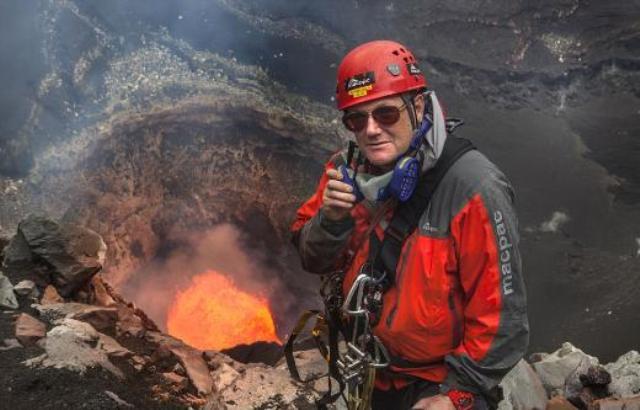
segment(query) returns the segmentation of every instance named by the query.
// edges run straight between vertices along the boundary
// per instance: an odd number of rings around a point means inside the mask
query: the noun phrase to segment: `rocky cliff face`
[[[190,246],[190,234],[206,231],[221,223],[232,223],[241,229],[240,242],[268,273],[265,278],[286,277],[280,300],[297,300],[281,314],[288,317],[315,294],[315,283],[298,268],[287,242],[287,226],[297,205],[311,192],[328,154],[343,144],[332,102],[335,68],[344,52],[359,42],[382,37],[395,38],[412,46],[449,113],[466,119],[461,135],[469,137],[509,175],[517,189],[535,349],[548,350],[565,339],[580,339],[588,350],[610,359],[640,342],[638,332],[621,332],[619,323],[639,307],[633,298],[639,234],[637,151],[638,115],[639,2],[527,1],[332,1],[307,4],[281,0],[189,2],[66,1],[48,0],[2,4],[1,27],[9,32],[0,48],[5,64],[0,70],[7,91],[0,99],[0,110],[9,120],[0,125],[0,234],[12,235],[19,220],[34,210],[88,226],[104,236],[108,249],[105,277],[123,289],[151,266]],[[600,332],[621,334],[615,341],[603,342]],[[549,304],[547,294],[558,295]]]

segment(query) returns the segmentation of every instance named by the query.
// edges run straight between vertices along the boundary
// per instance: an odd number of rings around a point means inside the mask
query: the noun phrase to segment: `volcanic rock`
[[[309,381],[320,377],[328,373],[328,368],[327,362],[317,348],[307,350],[295,351],[293,354],[298,373],[303,381]],[[288,371],[286,360],[284,358],[278,363],[277,368],[279,369]],[[320,389],[326,388],[324,384]]]
[[[15,329],[15,338],[24,346],[32,345],[45,336],[46,332],[46,325],[40,321],[25,313],[21,313],[16,320]]]
[[[53,284],[62,296],[69,297],[76,290],[84,285],[103,267],[106,250],[106,246],[100,235],[91,230],[77,225],[60,223],[44,217],[30,215],[19,223],[17,232],[6,249],[4,265],[8,273],[22,276],[26,272],[34,272],[38,275],[34,280],[39,281],[42,285]]]
[[[22,346],[18,340],[14,338],[10,338],[12,339],[4,339],[3,344],[3,346],[0,346],[0,351],[4,351],[22,347]]]
[[[214,350],[208,350],[203,352],[203,358],[207,363],[208,367],[212,370],[217,370],[221,366],[225,364],[235,369],[238,368],[243,368],[243,365],[225,354]]]
[[[40,305],[36,304],[32,305],[38,312],[42,318],[50,323],[52,323],[59,319],[70,318],[74,315],[95,309],[96,307],[90,305],[72,302],[67,303],[58,303],[44,304]]]
[[[108,331],[115,330],[117,319],[118,321],[118,309],[114,308],[100,307],[90,306],[74,314],[69,317],[91,324],[97,331]]]
[[[572,396],[566,398],[575,406],[581,410],[585,410],[593,408],[593,403],[599,398],[601,398],[601,396],[593,391],[593,389],[589,387],[585,387],[577,391],[572,392]]]
[[[60,296],[56,289],[53,285],[47,285],[43,293],[40,303],[42,305],[57,304],[64,303],[64,299]]]
[[[563,344],[561,348],[545,357],[532,365],[539,377],[544,387],[551,396],[554,391],[564,392],[565,383],[567,379],[578,367],[582,363],[598,364],[598,359],[588,355],[581,350],[575,347],[569,342]],[[575,380],[578,380],[578,375]]]
[[[640,353],[634,350],[632,350],[621,356],[614,363],[610,363],[604,366],[606,370],[610,373],[612,380],[608,387],[609,391],[613,397],[620,398],[626,398],[640,394]]]
[[[577,408],[563,396],[556,396],[549,400],[546,407],[546,410],[577,410]]]
[[[116,305],[116,301],[113,298],[109,293],[102,279],[99,274],[92,278],[91,284],[93,289],[94,299],[94,303],[99,306],[103,306],[108,307]]]
[[[218,392],[219,398],[225,405],[227,409],[268,408],[287,409],[314,408],[314,403],[319,394],[301,384],[292,381],[287,371],[276,369],[262,365],[250,366],[243,372],[239,372],[238,376],[234,378],[232,382]],[[210,400],[204,408],[208,410],[218,409],[219,404]],[[225,367],[224,371],[229,371]]]
[[[240,376],[240,372],[235,369],[226,363],[222,363],[221,365],[216,368],[215,372],[212,373],[213,379],[214,384],[216,391],[222,391],[234,382]]]
[[[13,309],[17,309],[19,306],[16,297],[14,293],[14,288],[9,279],[0,272],[0,308]]]
[[[105,344],[100,344],[100,334],[89,324],[74,319],[66,318],[59,321],[58,325],[49,331],[43,345],[46,353],[35,358],[27,360],[24,364],[30,367],[49,367],[64,368],[83,373],[90,367],[101,366],[119,378],[124,380],[124,374],[109,361],[106,351],[101,348]]]
[[[24,297],[38,297],[38,292],[36,286],[34,282],[30,280],[23,280],[14,286],[14,292],[18,295]]]
[[[4,258],[4,250],[10,241],[10,238],[7,237],[1,234],[0,235],[0,265],[1,265]]]
[[[119,396],[112,392],[108,390],[105,390],[104,393],[118,404],[119,407],[131,408],[135,407],[133,405],[120,398]]]
[[[136,314],[135,310],[127,306],[122,306],[120,304],[117,308],[118,314],[117,331],[118,335],[128,334],[134,337],[143,337],[146,331],[146,327],[142,318]]]
[[[612,381],[611,376],[606,370],[603,366],[590,366],[586,374],[582,374],[578,377],[583,386],[588,387],[606,387]]]
[[[548,397],[538,375],[525,360],[520,360],[516,366],[507,374],[500,384],[503,390],[504,400],[499,403],[499,410],[531,410],[535,409],[544,410],[547,406]]]
[[[148,340],[157,344],[160,351],[159,357],[165,356],[167,351],[178,359],[180,363],[184,368],[191,382],[200,394],[210,394],[213,390],[213,382],[209,373],[209,369],[203,357],[202,352],[189,346],[178,340],[169,336],[156,332],[147,332],[146,337]]]
[[[119,344],[116,340],[109,336],[102,333],[98,333],[99,339],[97,347],[101,349],[110,357],[128,357],[134,354],[133,352]]]
[[[640,410],[640,397],[630,397],[632,398],[618,399],[613,399],[611,398],[598,400],[593,403],[593,410]]]
[[[165,372],[161,374],[164,379],[168,384],[172,385],[175,392],[180,392],[187,388],[189,382],[187,378],[179,375],[174,372]]]
[[[187,346],[175,346],[170,348],[173,353],[184,367],[189,378],[200,394],[207,394],[212,392],[213,385],[208,368],[202,357],[200,352]]]
[[[593,400],[606,397],[607,393],[606,384],[584,384],[583,379],[588,381],[587,376],[590,371],[592,375],[605,370],[598,365],[598,359],[587,355],[585,355],[574,371],[565,379],[564,396],[573,403],[583,403],[583,406],[589,406]]]

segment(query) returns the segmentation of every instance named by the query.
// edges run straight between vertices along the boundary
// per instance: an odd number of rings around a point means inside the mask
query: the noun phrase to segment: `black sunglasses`
[[[406,103],[398,107],[394,106],[379,106],[370,112],[362,111],[350,111],[345,113],[342,118],[343,123],[347,129],[353,132],[358,132],[363,130],[367,125],[369,116],[372,116],[375,121],[384,126],[389,126],[394,124],[399,121],[401,111],[406,108]]]

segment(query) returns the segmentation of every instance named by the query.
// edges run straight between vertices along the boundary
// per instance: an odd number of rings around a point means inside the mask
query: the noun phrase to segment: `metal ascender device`
[[[364,265],[353,284],[342,305],[342,311],[349,319],[351,332],[349,340],[346,340],[346,352],[339,357],[337,364],[346,385],[347,395],[347,405],[349,409],[368,409],[370,405],[370,399],[373,388],[376,371],[388,367],[390,363],[388,351],[378,337],[374,335],[372,329],[377,324],[381,310],[384,290],[383,284],[384,276],[378,279],[371,275],[366,273],[367,264]]]

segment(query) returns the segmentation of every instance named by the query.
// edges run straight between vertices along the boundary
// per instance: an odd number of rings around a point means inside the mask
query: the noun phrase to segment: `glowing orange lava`
[[[241,344],[248,344],[258,341],[265,341],[281,343],[275,332],[275,327],[267,301],[263,298],[249,294],[237,288],[234,283],[224,276],[214,271],[208,271],[192,278],[192,283],[187,289],[176,294],[168,312],[167,325],[168,333],[183,340],[187,344],[202,350],[212,349],[217,350],[228,348]]]

